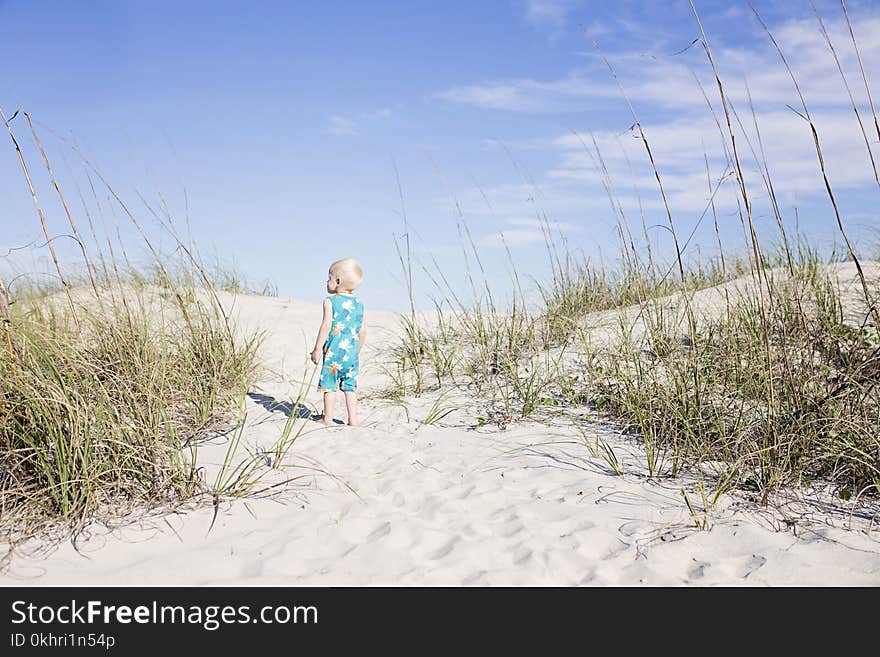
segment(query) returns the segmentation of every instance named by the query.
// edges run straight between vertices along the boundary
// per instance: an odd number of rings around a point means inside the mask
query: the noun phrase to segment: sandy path
[[[790,506],[791,528],[774,514],[727,495],[709,515],[709,531],[696,531],[679,488],[693,492],[693,480],[655,482],[639,474],[643,460],[638,447],[599,422],[594,429],[614,447],[628,474],[616,477],[601,458],[592,458],[570,427],[524,423],[503,431],[474,427],[464,399],[441,402],[464,407],[432,425],[422,423],[436,397],[427,396],[405,410],[374,399],[363,403],[364,426],[324,429],[310,420],[285,461],[284,477],[301,477],[276,496],[224,503],[209,534],[213,510],[205,507],[110,530],[98,529],[79,543],[80,554],[67,542],[45,558],[17,556],[0,580],[3,585],[634,585],[880,585],[880,530],[869,520]],[[287,417],[283,409],[273,409],[272,400],[289,400],[305,367],[320,313],[317,303],[239,296],[234,307],[244,327],[268,331],[262,354],[268,370],[248,399],[247,443],[264,449],[278,439]],[[397,326],[394,314],[371,313],[368,358],[374,359],[361,382],[366,393],[381,385],[380,348]],[[203,451],[209,462],[221,461],[226,439]],[[312,390],[308,401],[318,403],[318,394]]]

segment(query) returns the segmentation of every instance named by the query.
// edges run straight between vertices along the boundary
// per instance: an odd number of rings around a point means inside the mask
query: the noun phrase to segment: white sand
[[[794,498],[774,510],[759,508],[742,497],[727,495],[708,514],[708,530],[697,531],[680,490],[683,486],[700,507],[692,479],[653,481],[642,475],[644,459],[637,444],[598,422],[591,426],[614,447],[625,473],[616,477],[602,458],[592,458],[575,431],[560,422],[550,426],[527,422],[506,429],[474,428],[472,401],[462,397],[439,400],[440,406],[462,406],[435,425],[422,424],[438,395],[415,399],[407,410],[373,397],[385,380],[380,367],[390,335],[396,331],[396,315],[369,311],[369,343],[362,358],[366,365],[361,380],[363,426],[325,429],[311,420],[285,459],[285,470],[267,475],[266,485],[291,477],[300,477],[268,496],[222,503],[211,533],[212,508],[206,507],[121,525],[115,529],[94,528],[77,542],[78,552],[68,541],[46,556],[17,555],[0,578],[2,585],[818,585],[880,585],[880,530],[872,518],[804,505]],[[308,356],[320,318],[319,304],[241,295],[234,300],[234,313],[246,327],[268,332],[261,356],[267,369],[247,403],[248,418],[243,442],[265,449],[277,441],[287,418],[282,410],[269,411],[270,398],[288,402],[296,393],[296,382],[310,366]],[[201,456],[214,464],[222,460],[227,438],[219,438]],[[311,389],[308,402],[319,408],[319,394]],[[346,417],[340,395],[336,417]]]

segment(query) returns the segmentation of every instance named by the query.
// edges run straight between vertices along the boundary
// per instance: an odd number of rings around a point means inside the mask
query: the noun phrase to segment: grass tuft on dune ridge
[[[74,535],[91,522],[110,520],[180,504],[204,496],[215,501],[225,492],[208,484],[197,454],[200,443],[237,425],[238,404],[256,377],[256,352],[263,336],[242,334],[224,311],[217,291],[247,292],[247,282],[226,267],[204,265],[193,242],[180,239],[170,216],[157,217],[160,229],[173,237],[177,247],[171,256],[161,254],[134,215],[101,174],[75,149],[90,183],[97,178],[151,254],[146,265],[132,265],[117,223],[115,236],[108,230],[103,207],[96,199],[92,212],[83,200],[91,241],[84,239],[27,113],[20,111],[8,118],[0,109],[0,114],[10,135],[52,256],[55,274],[38,271],[18,271],[6,281],[0,276],[0,539],[12,550],[34,536],[61,538]],[[78,245],[82,259],[70,266],[52,247],[53,238],[33,184],[33,173],[15,132],[24,117],[47,174],[66,212],[72,238]],[[218,482],[229,468],[240,467],[230,458],[221,466]],[[269,283],[261,293],[274,293]]]

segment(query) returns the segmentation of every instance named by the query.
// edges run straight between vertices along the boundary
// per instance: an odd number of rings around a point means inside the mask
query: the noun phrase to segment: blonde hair
[[[340,280],[340,284],[344,289],[353,290],[357,288],[361,283],[363,279],[363,273],[361,267],[355,259],[351,258],[345,258],[333,262],[330,266],[330,271],[334,273]]]

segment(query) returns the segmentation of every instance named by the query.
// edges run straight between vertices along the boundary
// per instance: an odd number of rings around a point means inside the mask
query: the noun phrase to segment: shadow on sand
[[[257,403],[270,412],[275,412],[279,411],[283,413],[288,417],[292,416],[298,419],[308,419],[314,421],[320,421],[324,418],[322,414],[313,412],[308,406],[299,402],[281,401],[269,395],[253,392],[248,392],[248,396]],[[345,424],[341,419],[334,419],[334,423],[339,424]]]

